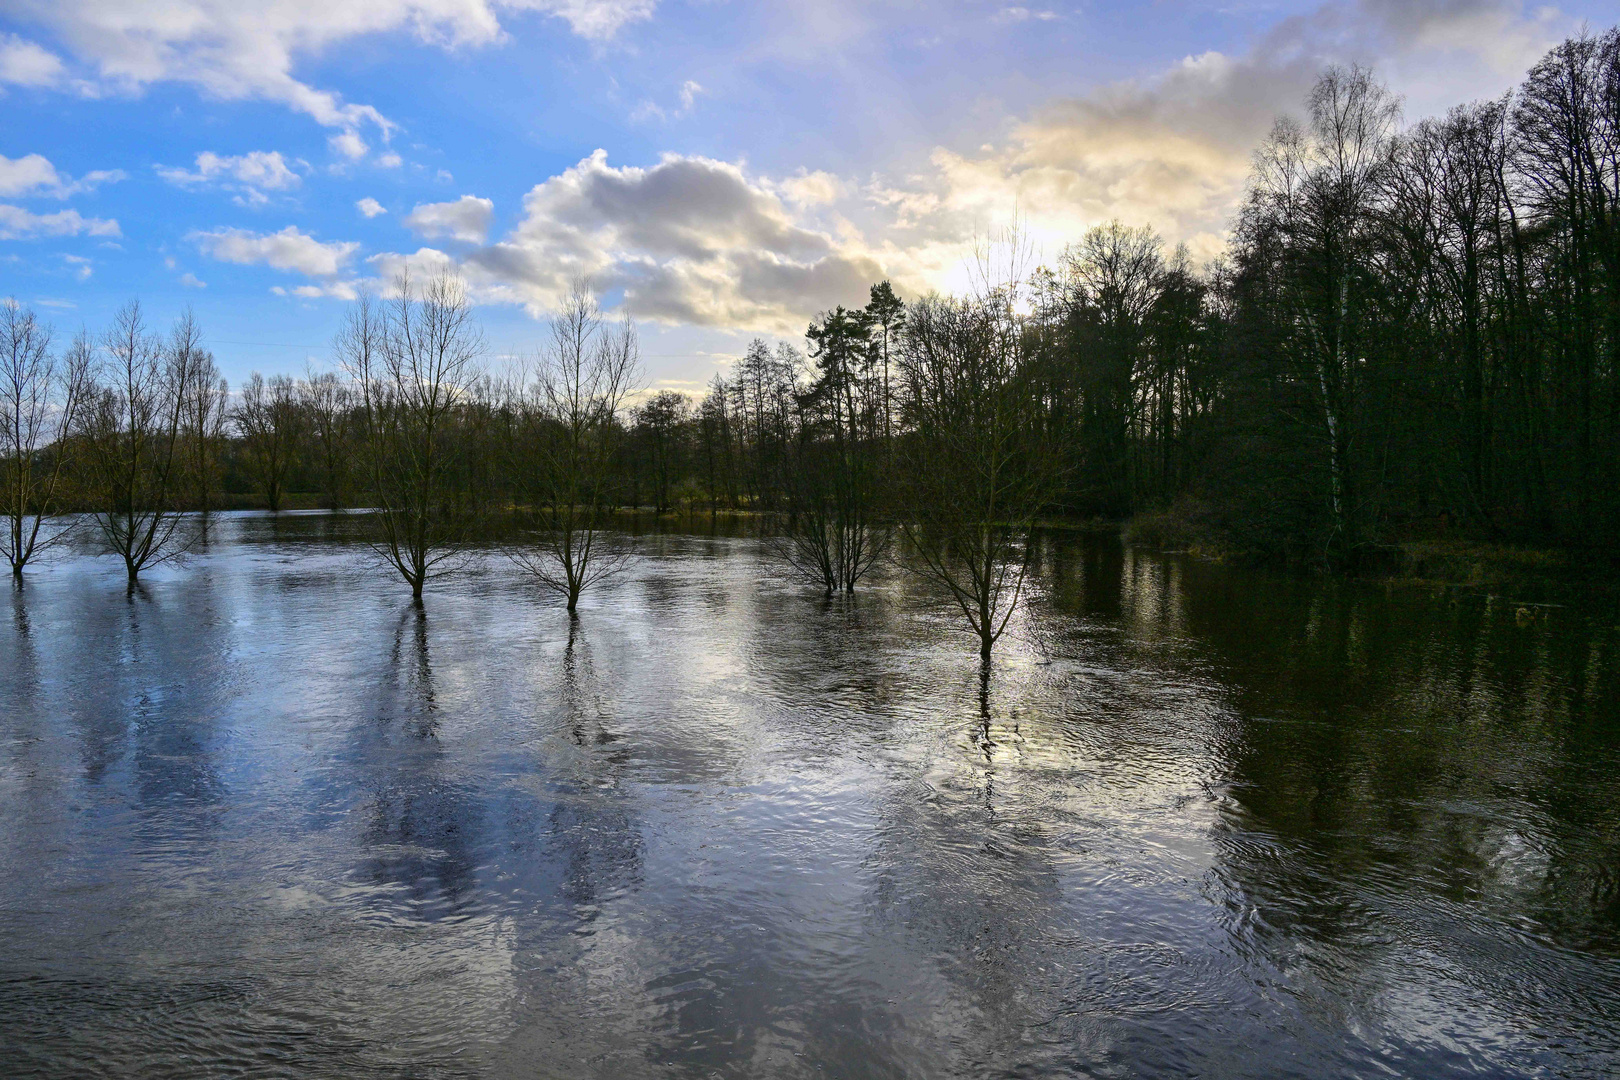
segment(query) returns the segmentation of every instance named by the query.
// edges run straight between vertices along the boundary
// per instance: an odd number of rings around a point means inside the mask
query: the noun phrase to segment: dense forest
[[[1017,587],[1019,534],[1039,519],[1133,520],[1170,540],[1250,555],[1354,568],[1401,540],[1436,534],[1613,556],[1620,532],[1620,31],[1569,40],[1546,55],[1512,93],[1405,126],[1397,99],[1362,68],[1324,72],[1297,119],[1281,118],[1261,148],[1224,257],[1200,268],[1145,227],[1116,222],[1093,228],[1045,265],[1033,265],[1016,234],[982,258],[969,295],[903,298],[885,281],[811,322],[802,347],[758,341],[701,399],[638,388],[634,327],[605,320],[584,286],[572,295],[531,367],[498,371],[487,365],[472,306],[455,281],[397,282],[386,298],[358,301],[334,349],[333,370],[225,384],[189,315],[161,336],[134,302],[102,334],[58,341],[31,310],[11,302],[0,313],[5,542],[14,569],[53,535],[55,513],[91,511],[132,573],[180,546],[181,512],[240,505],[381,507],[380,547],[418,593],[472,530],[512,515],[542,535],[530,567],[571,601],[617,553],[588,551],[601,516],[619,509],[768,512],[781,521],[781,557],[831,590],[849,589],[898,538],[937,572],[985,634],[998,609],[985,595]]]

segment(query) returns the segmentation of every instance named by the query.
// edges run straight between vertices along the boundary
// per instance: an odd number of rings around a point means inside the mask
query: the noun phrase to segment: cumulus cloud
[[[46,29],[63,47],[95,72],[101,87],[132,92],[162,81],[191,84],[212,97],[228,100],[258,99],[278,102],[327,126],[352,134],[371,126],[388,135],[393,125],[373,106],[345,101],[341,95],[303,82],[292,74],[299,58],[316,55],[352,37],[404,31],[431,45],[451,49],[490,45],[504,38],[498,11],[536,11],[559,18],[578,35],[597,42],[610,39],[629,23],[651,17],[657,0],[340,0],[312,5],[304,0],[263,0],[251,4],[196,0],[26,0],[7,14]],[[11,36],[0,40],[0,79],[32,85],[47,85],[60,80],[62,66],[57,57],[34,42]]]
[[[438,249],[423,247],[412,253],[384,253],[373,256],[367,260],[375,275],[373,286],[379,293],[388,291],[389,287],[403,275],[416,280],[425,280],[444,274],[460,274],[462,270],[451,255]]]
[[[121,236],[117,220],[82,217],[75,209],[40,215],[13,205],[0,204],[0,240],[15,240],[84,235],[110,237]]]
[[[1265,68],[1209,53],[1187,59],[1150,82],[1116,84],[1088,97],[1054,101],[1016,124],[1002,144],[969,154],[938,148],[931,155],[932,170],[891,186],[880,184],[870,188],[870,197],[894,211],[894,234],[905,242],[962,239],[1022,217],[1037,240],[1059,244],[1093,225],[1115,218],[1153,226],[1170,239],[1190,241],[1206,255],[1214,253],[1241,192],[1253,152],[1281,107],[1298,101],[1316,75],[1316,65],[1304,61]]]
[[[525,219],[506,238],[468,253],[460,267],[484,299],[523,303],[537,312],[551,308],[577,276],[589,277],[603,291],[620,292],[633,315],[667,322],[773,331],[799,330],[805,317],[821,308],[862,298],[869,283],[884,275],[879,261],[856,240],[839,239],[796,219],[776,193],[735,164],[705,158],[668,155],[651,168],[613,167],[601,150],[570,169],[535,186],[524,198]]]
[[[94,190],[98,185],[120,181],[126,176],[121,170],[94,171],[75,181],[60,174],[49,160],[38,154],[31,154],[13,160],[0,153],[0,197],[50,197],[59,199]]]
[[[1084,95],[1053,100],[1009,123],[1001,139],[974,150],[939,147],[912,173],[860,183],[819,171],[774,179],[749,175],[740,164],[672,154],[650,167],[614,167],[601,151],[535,186],[524,199],[524,218],[510,234],[454,257],[434,248],[369,260],[381,275],[409,265],[421,273],[450,267],[466,275],[480,301],[522,303],[537,313],[550,308],[575,277],[586,276],[639,317],[674,323],[779,332],[797,332],[810,314],[835,304],[860,302],[869,283],[887,276],[906,292],[954,285],[975,242],[1020,217],[1047,254],[1110,217],[1154,226],[1171,242],[1187,242],[1197,257],[1214,254],[1222,244],[1249,170],[1252,154],[1279,112],[1295,112],[1322,66],[1332,61],[1373,60],[1405,90],[1417,84],[1399,66],[1421,71],[1441,49],[1454,53],[1449,69],[1473,71],[1470,94],[1497,92],[1517,79],[1542,49],[1567,29],[1505,0],[1346,0],[1282,22],[1243,52],[1192,55],[1146,77],[1114,83]],[[487,225],[461,230],[423,216],[418,232],[470,242]],[[462,204],[434,204],[437,213]]]
[[[1460,100],[1499,93],[1573,26],[1544,8],[1528,14],[1511,0],[1355,0],[1328,4],[1280,22],[1241,54],[1210,52],[1185,58],[1150,77],[1113,83],[1086,95],[1053,100],[1011,124],[1004,139],[974,151],[935,148],[927,169],[868,185],[868,196],[893,215],[887,234],[902,244],[943,243],[985,233],[1018,217],[1048,250],[1111,218],[1153,226],[1171,242],[1187,242],[1197,256],[1211,256],[1222,246],[1250,169],[1252,155],[1279,113],[1297,113],[1312,82],[1329,62],[1370,62],[1406,95],[1415,112],[1436,111]]]
[[[16,197],[61,187],[61,178],[49,160],[38,154],[30,154],[18,159],[11,159],[0,154],[0,197]]]
[[[224,156],[206,151],[197,155],[194,172],[179,168],[158,168],[157,172],[165,180],[177,186],[193,188],[221,182],[228,189],[240,192],[237,201],[247,205],[262,205],[269,201],[265,191],[281,191],[300,186],[301,179],[279,152],[255,151],[235,156]]]
[[[179,278],[179,282],[182,286],[187,288],[206,289],[207,283],[199,279],[192,273],[186,272]]]
[[[349,161],[357,161],[364,157],[369,148],[368,144],[355,132],[351,130],[336,134],[327,141],[333,152]]]
[[[284,296],[351,296],[362,272],[385,282],[404,269],[420,277],[448,269],[466,275],[479,301],[523,304],[536,313],[552,307],[574,278],[583,274],[641,318],[735,329],[796,333],[815,310],[861,301],[870,282],[887,276],[906,292],[944,285],[976,239],[1021,216],[1048,249],[1111,217],[1153,225],[1170,241],[1187,241],[1200,256],[1219,247],[1241,193],[1253,151],[1278,112],[1294,111],[1323,64],[1337,60],[1371,61],[1421,108],[1432,95],[1443,104],[1503,88],[1568,27],[1551,15],[1505,0],[1337,0],[1279,23],[1245,49],[1190,56],[1149,75],[1048,102],[1011,120],[987,146],[936,148],[907,173],[866,181],[809,171],[774,179],[751,173],[739,163],[672,154],[646,167],[612,166],[602,151],[535,185],[524,198],[522,221],[509,233],[492,239],[493,203],[474,196],[417,206],[404,221],[422,240],[454,243],[374,256],[355,271],[356,244],[324,244],[292,228],[268,235],[225,229],[191,236],[213,258],[274,267],[307,279],[280,287]],[[308,38],[269,29],[271,71],[294,52],[374,28],[406,27],[442,46],[479,46],[500,37],[495,12],[520,5],[493,0],[413,0],[342,18],[314,12]],[[280,83],[287,101],[329,125],[334,152],[343,160],[364,159],[375,131],[387,141],[387,123],[330,96],[327,108]],[[538,0],[521,5],[566,19],[577,33],[600,39],[653,12],[651,0],[592,3]],[[203,76],[172,74],[208,51],[192,31],[166,30],[157,39],[179,42],[148,75],[130,75],[136,83]],[[656,116],[690,108],[703,87],[688,81]],[[265,26],[280,26],[283,0],[268,0]],[[273,97],[281,91],[243,82],[239,96]],[[1036,21],[1042,10],[1008,8],[1004,18]],[[386,211],[369,197],[354,204],[368,218]],[[203,22],[235,19],[209,8]]]
[[[23,39],[13,34],[0,35],[0,84],[36,87],[47,87],[57,85],[63,80],[64,70],[61,60],[54,54],[35,43]]]
[[[489,199],[465,195],[453,202],[420,204],[403,219],[406,226],[425,238],[445,238],[480,244],[486,239],[493,217],[493,202]]]
[[[899,251],[868,251],[857,234],[834,235],[795,215],[777,192],[781,184],[748,176],[740,165],[698,157],[667,156],[651,168],[615,167],[601,151],[536,186],[525,196],[523,221],[505,238],[486,244],[494,204],[471,195],[448,203],[419,205],[405,221],[420,234],[476,245],[457,254],[431,247],[377,254],[366,260],[373,277],[364,283],[346,270],[356,244],[321,244],[291,228],[264,236],[231,229],[192,236],[214,258],[269,265],[304,274],[311,283],[274,289],[278,294],[305,298],[353,296],[362,283],[383,293],[402,272],[419,279],[449,272],[465,277],[479,302],[521,304],[538,316],[553,308],[579,276],[604,293],[617,293],[634,316],[664,322],[786,333],[799,332],[812,313],[839,303],[860,303],[872,281],[892,275],[889,265],[910,266]]]
[[[92,276],[94,269],[93,260],[85,257],[67,254],[61,256],[65,265],[71,269],[76,280],[83,282],[88,280]]]
[[[831,204],[846,194],[849,186],[836,175],[823,171],[801,173],[778,182],[775,186],[789,202],[802,206],[817,206]]]
[[[355,242],[322,243],[291,225],[274,233],[260,234],[236,228],[226,228],[189,234],[187,239],[196,244],[203,253],[216,260],[244,265],[261,265],[314,278],[334,278],[343,272],[359,245]]]

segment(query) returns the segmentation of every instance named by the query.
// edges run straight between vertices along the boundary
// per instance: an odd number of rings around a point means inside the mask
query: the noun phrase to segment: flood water
[[[831,605],[785,578],[748,536],[646,535],[632,570],[585,597],[576,623],[496,554],[431,589],[423,610],[346,535],[353,518],[242,515],[217,520],[210,545],[129,595],[114,561],[65,553],[0,592],[0,1074],[9,1077],[1131,1077],[1605,1076],[1620,1070],[1620,617],[1604,598],[1542,606],[1466,590],[1269,576],[1123,548],[1110,539],[1049,537],[1032,597],[982,682],[978,656],[934,593],[896,570]]]

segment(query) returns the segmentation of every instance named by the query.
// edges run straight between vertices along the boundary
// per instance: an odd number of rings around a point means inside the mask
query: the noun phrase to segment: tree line
[[[1330,68],[1309,93],[1303,118],[1281,118],[1261,148],[1226,252],[1202,269],[1147,228],[1112,222],[1093,229],[1022,281],[1030,311],[1020,319],[1029,406],[1061,468],[1048,514],[1122,519],[1149,513],[1232,550],[1354,565],[1392,542],[1441,529],[1480,539],[1612,552],[1620,533],[1620,31],[1568,40],[1548,53],[1513,92],[1402,128],[1399,102],[1363,68]],[[809,432],[848,432],[889,448],[879,457],[891,463],[917,429],[917,387],[896,373],[917,361],[937,298],[904,307],[876,290],[864,310],[831,312],[811,326],[809,366],[795,349],[754,344],[729,380],[719,380],[695,409],[667,403],[639,418],[659,504],[681,489],[727,505],[790,505],[803,476],[795,441]],[[872,412],[852,427],[838,418],[837,403]]]
[[[1620,531],[1620,31],[1570,39],[1547,54],[1512,93],[1403,128],[1398,101],[1363,68],[1329,68],[1315,84],[1301,118],[1281,118],[1260,149],[1227,251],[1203,268],[1145,227],[1105,223],[1039,265],[1018,236],[982,253],[966,295],[902,299],[887,281],[872,285],[864,304],[819,314],[799,346],[758,341],[699,398],[641,387],[634,326],[606,318],[582,283],[554,315],[546,345],[526,364],[491,369],[466,291],[452,278],[396,282],[388,297],[357,300],[334,347],[335,371],[250,378],[232,398],[190,315],[159,336],[132,302],[103,334],[58,345],[33,311],[9,302],[0,313],[0,460],[6,553],[16,574],[58,532],[61,511],[83,510],[134,580],[143,568],[181,551],[226,491],[253,491],[274,511],[296,490],[331,507],[368,506],[374,545],[414,592],[457,565],[471,540],[497,524],[519,537],[513,561],[574,608],[582,590],[625,562],[607,516],[621,507],[765,512],[778,524],[771,544],[784,563],[828,593],[850,590],[891,552],[946,590],[988,654],[1022,589],[1030,528],[1043,517],[1138,519],[1181,541],[1352,567],[1402,539],[1449,530],[1471,538],[1614,552]]]
[[[1055,517],[1145,518],[1174,539],[1202,541],[1230,551],[1355,567],[1403,540],[1445,532],[1476,540],[1570,548],[1610,557],[1620,536],[1620,30],[1568,40],[1548,53],[1515,91],[1403,127],[1398,100],[1363,68],[1330,68],[1309,93],[1302,118],[1281,118],[1260,149],[1226,252],[1203,268],[1144,228],[1113,222],[1095,228],[1020,280],[1020,382],[1057,474],[1043,512]],[[627,465],[627,483],[649,503],[797,509],[824,505],[832,493],[804,488],[837,480],[847,494],[875,485],[891,503],[916,477],[892,472],[920,431],[919,375],[942,301],[931,297],[903,305],[884,284],[862,309],[831,311],[810,326],[806,351],[759,342],[696,403],[668,393],[640,407],[629,435],[643,448]]]

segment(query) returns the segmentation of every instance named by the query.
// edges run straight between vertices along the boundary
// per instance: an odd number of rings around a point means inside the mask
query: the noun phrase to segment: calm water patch
[[[67,552],[0,595],[0,1056],[14,1077],[1256,1076],[1606,1076],[1620,1067],[1620,620],[1611,601],[1542,606],[1467,592],[1262,576],[1070,537],[1044,545],[1034,598],[986,676],[936,596],[896,572],[831,605],[789,582],[749,536],[646,535],[633,570],[585,598],[577,623],[490,552],[416,607],[352,539],[352,518],[224,515],[203,550],[129,594],[112,561]]]

